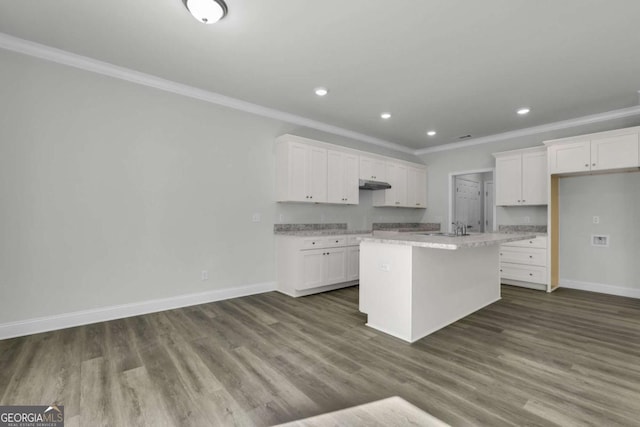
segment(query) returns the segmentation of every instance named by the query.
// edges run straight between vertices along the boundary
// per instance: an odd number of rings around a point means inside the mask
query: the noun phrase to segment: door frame
[[[492,179],[495,183],[495,168],[486,168],[484,169],[478,169],[454,172],[450,172],[448,176],[448,196],[449,200],[448,211],[448,221],[447,230],[450,232],[454,232],[452,224],[454,216],[454,209],[453,190],[455,183],[455,177],[462,175],[492,172]],[[493,211],[493,220],[491,226],[491,231],[495,230],[496,214],[496,207],[494,202]]]

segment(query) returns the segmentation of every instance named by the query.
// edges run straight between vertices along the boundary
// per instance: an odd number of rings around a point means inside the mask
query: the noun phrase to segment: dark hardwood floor
[[[65,405],[67,426],[190,425],[272,425],[397,395],[453,426],[550,425],[640,426],[640,300],[562,289],[552,294],[503,285],[503,299],[412,345],[365,327],[366,317],[357,310],[358,291],[356,287],[295,299],[275,292],[47,333],[0,341],[0,404],[58,404]]]

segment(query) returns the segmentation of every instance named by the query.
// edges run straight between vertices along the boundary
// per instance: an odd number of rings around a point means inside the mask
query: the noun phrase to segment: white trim
[[[215,290],[199,293],[181,295],[173,297],[105,307],[25,320],[0,324],[0,339],[4,339],[95,323],[184,307],[272,291],[276,290],[276,282],[266,282],[257,284]]]
[[[414,150],[398,144],[293,114],[266,107],[198,88],[137,71],[59,49],[0,33],[0,48],[95,73],[199,100],[268,118],[322,131],[412,155]]]
[[[447,229],[449,232],[453,232],[452,226],[453,220],[454,211],[453,200],[453,182],[455,177],[461,175],[483,173],[492,172],[492,181],[496,182],[495,181],[495,168],[487,168],[483,169],[476,169],[467,171],[449,172],[448,183],[449,202],[448,205],[448,220]],[[492,230],[495,230],[496,220],[496,207],[494,203],[494,213],[493,217]],[[495,187],[494,189],[494,195],[495,193]],[[494,201],[495,203],[495,195],[494,197]]]
[[[626,297],[635,298],[640,298],[640,289],[634,288],[629,288],[605,284],[586,282],[564,279],[559,279],[559,287],[582,290]]]
[[[412,153],[417,156],[478,145],[510,139],[544,133],[551,131],[565,129],[595,123],[596,123],[633,116],[640,115],[640,106],[632,106],[634,107],[625,108],[581,117],[517,130],[451,143],[416,150]]]

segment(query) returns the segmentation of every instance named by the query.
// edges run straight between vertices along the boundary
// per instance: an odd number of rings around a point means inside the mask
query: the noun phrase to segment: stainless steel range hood
[[[366,180],[360,179],[359,182],[359,189],[366,190],[379,190],[390,189],[391,187],[390,183],[380,181]]]

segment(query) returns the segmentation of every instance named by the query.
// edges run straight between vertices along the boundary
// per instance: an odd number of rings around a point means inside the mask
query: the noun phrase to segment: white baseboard
[[[586,282],[564,279],[559,279],[559,286],[561,287],[582,290],[627,297],[636,298],[640,298],[640,289],[628,288],[605,284]]]
[[[0,324],[0,339],[4,339],[78,326],[167,310],[218,301],[272,291],[276,290],[276,282],[261,283],[232,288],[219,289],[200,293],[181,295],[173,297],[105,307],[19,321]]]

